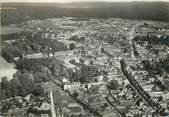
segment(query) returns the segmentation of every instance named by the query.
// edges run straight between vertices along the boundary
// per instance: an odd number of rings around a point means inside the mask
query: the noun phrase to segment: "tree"
[[[19,94],[20,96],[24,96],[28,94],[26,90],[22,85],[19,89]]]
[[[75,59],[72,59],[68,62],[74,64],[76,62]]]
[[[82,63],[84,63],[84,59],[83,58],[79,58],[79,62]]]
[[[0,100],[2,100],[6,99],[6,96],[5,91],[6,90],[2,89],[1,84],[0,82]]]
[[[11,88],[11,84],[7,78],[8,77],[2,77],[1,81],[1,85],[2,89],[3,89],[7,90]]]
[[[13,96],[18,96],[19,94],[19,89],[22,85],[19,79],[20,78],[14,77],[11,81],[12,89],[11,87],[12,95]]]
[[[52,75],[51,71],[48,67],[44,67],[44,65],[41,70],[42,72],[46,72],[47,74]]]
[[[29,74],[26,70],[22,75],[22,79],[21,77],[20,81],[22,84],[24,88],[24,90],[25,88],[27,93],[31,93],[34,87],[35,82],[34,84],[34,77],[32,80],[32,76],[31,78]]]
[[[35,72],[34,74],[36,84],[37,83],[43,82],[43,72]]]
[[[73,95],[75,98],[79,96],[79,93],[78,92],[74,92]]]
[[[113,90],[117,90],[119,86],[119,84],[117,80],[112,80],[108,83],[107,87],[108,89]]]
[[[138,57],[139,55],[138,50],[137,52],[137,48],[134,42],[132,42],[133,50],[135,56]]]
[[[3,100],[7,98],[5,92],[4,88],[3,90],[2,88],[0,91],[0,100]]]
[[[22,76],[21,71],[19,70],[14,74],[13,75],[13,79],[18,79],[19,80]]]
[[[90,65],[94,65],[94,61],[92,59],[90,62]]]
[[[31,47],[29,45],[25,46],[27,47],[27,54],[31,54],[33,52]]]
[[[34,94],[36,96],[42,96],[44,93],[44,91],[41,85],[37,85],[33,91],[32,94]]]
[[[162,95],[161,97],[160,95],[158,98],[158,101],[162,101],[163,99]]]
[[[14,56],[12,55],[13,54],[8,51],[7,50],[7,49],[2,48],[2,58],[3,56],[5,60],[9,62],[13,62],[14,60]]]
[[[101,52],[104,53],[105,53],[105,52],[104,48],[101,48]]]
[[[13,79],[11,79],[12,86],[13,84],[15,87],[19,87],[23,84],[20,82],[20,80],[22,76],[22,74],[19,74],[21,73],[17,71],[13,76]]]
[[[54,63],[52,66],[52,74],[55,76],[59,75],[61,69],[61,65],[57,63]]]
[[[9,62],[13,62],[14,61],[14,57],[18,57],[23,58],[23,56],[22,52],[17,46],[13,46],[9,44],[5,44],[3,48],[2,49],[2,56]]]
[[[32,43],[32,50],[35,52],[41,53],[40,52],[41,47],[38,43],[34,42],[36,43]]]
[[[55,40],[53,42],[52,41],[50,46],[55,52],[60,51],[67,50],[67,46],[62,43]],[[46,44],[46,39],[45,42]]]
[[[72,50],[76,48],[74,47],[76,47],[74,43],[70,43],[72,44],[69,44],[69,49]]]
[[[69,74],[67,70],[64,70],[63,75],[64,77],[69,78]]]
[[[7,98],[10,98],[12,95],[12,93],[10,89],[6,89],[5,92],[5,96],[6,94]]]
[[[16,65],[17,69],[21,70],[25,69],[28,70],[32,70],[36,72],[41,70],[41,68],[43,61],[42,59],[23,59],[25,60],[21,60],[17,61]]]
[[[83,64],[82,63],[81,68],[80,81],[83,83],[87,83],[93,81],[93,77],[96,76],[97,72],[97,67],[93,66],[87,66]]]

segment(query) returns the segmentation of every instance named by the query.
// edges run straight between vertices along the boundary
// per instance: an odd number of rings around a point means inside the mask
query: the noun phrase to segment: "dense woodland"
[[[19,60],[16,64],[16,66],[18,70],[13,76],[13,79],[9,81],[6,77],[2,78],[0,85],[1,85],[0,90],[0,98],[1,100],[15,96],[24,96],[31,93],[37,92],[36,85],[38,83],[40,83],[45,82],[50,80],[50,78],[54,77],[55,70],[57,70],[57,66],[60,66],[60,62],[57,59],[53,58],[50,58],[46,59],[33,59]],[[48,67],[47,65],[48,63]],[[58,68],[59,70],[59,67]]]
[[[6,42],[3,43],[2,52],[2,56],[9,62],[14,62],[14,58],[16,57],[23,58],[23,55],[31,54],[36,53],[41,53],[49,55],[49,54],[53,53],[53,54],[58,51],[62,51],[67,50],[67,46],[62,43],[55,40],[45,38],[41,38],[40,34],[38,33],[34,34],[27,32],[22,32],[18,38],[14,41],[10,43],[6,43]],[[9,36],[7,40],[11,41],[10,40],[13,38]],[[72,49],[72,45],[71,48],[69,49]],[[24,37],[21,36],[24,35]],[[22,34],[23,33],[25,34]]]
[[[169,58],[165,58],[167,59],[162,59],[157,62],[158,61],[155,61],[151,60],[153,61],[145,60],[143,62],[144,67],[148,72],[148,76],[154,77],[156,80],[153,82],[154,84],[159,86],[162,90],[166,90],[169,91],[169,79],[168,81],[169,75],[168,77],[169,69]],[[159,80],[158,81],[158,77],[163,77],[163,81]]]
[[[16,68],[19,70],[13,75],[13,79],[9,81],[6,77],[2,78],[1,83],[0,82],[1,87],[0,92],[2,92],[0,95],[0,100],[1,100],[15,96],[24,96],[31,93],[38,95],[36,92],[38,92],[36,88],[36,85],[40,83],[49,81],[51,79],[56,79],[63,80],[58,78],[60,78],[64,77],[68,79],[69,79],[70,82],[79,82],[83,83],[94,82],[98,82],[98,81],[95,77],[100,75],[102,73],[106,75],[106,72],[104,71],[98,71],[98,69],[96,66],[92,65],[86,66],[83,62],[79,63],[72,63],[75,64],[81,69],[79,70],[77,69],[74,73],[72,69],[65,69],[63,65],[63,61],[59,60],[54,57],[48,57],[50,58],[32,59],[28,59],[20,60],[16,62]]]
[[[1,21],[2,25],[6,25],[16,23],[14,24],[19,23],[32,19],[42,19],[49,18],[66,16],[84,18],[108,18],[112,17],[128,19],[152,20],[163,21],[169,21],[169,3],[155,2],[145,2],[147,3],[142,2],[122,3],[117,3],[97,2],[83,2],[79,3],[74,2],[76,3],[59,4],[55,3],[49,4],[51,3],[2,3],[1,7],[4,8],[17,8],[15,9],[2,9],[1,16]]]
[[[159,74],[161,76],[165,75],[169,73],[169,58],[165,58],[167,59],[160,59],[159,61],[155,61],[151,60],[153,61],[145,60],[143,62],[144,68],[148,71],[150,75],[155,75]]]
[[[133,39],[135,41],[142,45],[146,40],[148,43],[148,44],[155,45],[162,45],[169,46],[169,36],[165,36],[164,38],[164,36],[158,37],[154,35],[149,35],[151,36],[146,35],[148,36],[138,36]]]

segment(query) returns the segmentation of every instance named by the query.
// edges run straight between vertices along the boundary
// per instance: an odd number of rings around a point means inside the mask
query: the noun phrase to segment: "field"
[[[71,21],[74,19],[70,17],[65,17],[63,18],[50,18],[42,20],[34,20],[34,27],[47,28],[51,28],[54,27],[52,28],[56,27],[54,28],[59,27],[61,26],[62,28],[66,23],[66,26],[67,28],[69,23],[71,26],[74,21]]]
[[[9,26],[2,26],[1,28],[0,35],[5,35],[17,33],[23,31],[25,29],[23,27],[19,27]]]
[[[14,69],[14,65],[6,62],[1,56],[0,59],[0,80],[1,82],[1,78],[5,76],[9,79],[9,80],[13,78],[13,75],[16,71],[16,69]]]

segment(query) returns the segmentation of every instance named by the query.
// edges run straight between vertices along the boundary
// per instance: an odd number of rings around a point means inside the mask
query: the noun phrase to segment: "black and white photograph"
[[[169,117],[169,0],[0,0],[0,117]]]

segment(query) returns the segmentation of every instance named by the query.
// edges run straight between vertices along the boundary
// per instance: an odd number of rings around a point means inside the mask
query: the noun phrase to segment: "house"
[[[64,86],[64,90],[70,90],[71,91],[79,89],[81,87],[81,83],[79,82],[74,82],[70,84],[65,84]]]
[[[65,62],[62,64],[64,68],[68,69],[72,69],[74,73],[76,69],[80,69],[78,67],[68,62]]]
[[[68,111],[69,110],[72,112],[78,112],[82,111],[82,108],[76,103],[69,103],[67,109],[68,107]]]
[[[26,116],[26,111],[23,109],[21,109],[15,106],[12,106],[11,109],[9,109],[7,113],[7,117],[21,117]]]
[[[24,58],[29,59],[35,59],[44,57],[46,56],[41,53],[35,53],[33,54],[29,54],[24,56]]]
[[[103,113],[103,117],[120,117],[120,116],[117,112],[113,111],[109,112]]]
[[[84,112],[81,106],[76,103],[69,103],[67,107],[68,111],[68,115],[74,115],[75,116],[84,115]]]
[[[103,94],[108,92],[108,90],[106,86],[105,85],[101,85],[98,90],[99,93]]]
[[[40,107],[40,110],[50,110],[50,104],[46,102],[43,102]]]
[[[163,94],[163,91],[153,91],[155,92],[152,91],[148,93],[153,97],[158,97]]]
[[[153,84],[149,84],[151,85],[145,85],[141,87],[146,91],[151,91],[154,86]]]
[[[99,108],[99,107],[104,105],[104,104],[108,102],[105,100],[101,100],[103,101],[97,101],[90,103],[90,106],[93,108]]]

